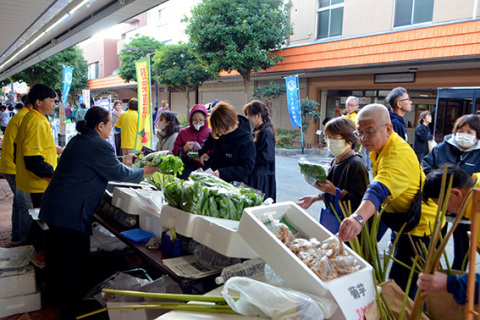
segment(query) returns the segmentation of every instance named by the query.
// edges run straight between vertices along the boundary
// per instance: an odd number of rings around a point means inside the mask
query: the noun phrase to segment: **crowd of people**
[[[413,148],[409,144],[404,116],[413,108],[407,90],[399,87],[392,90],[386,99],[390,109],[380,104],[369,104],[359,109],[360,100],[353,96],[346,99],[345,115],[327,121],[324,129],[328,149],[334,157],[325,183],[318,182],[314,185],[321,193],[300,198],[298,204],[305,209],[318,200],[325,203],[319,221],[343,241],[350,241],[359,235],[367,221],[383,208],[379,239],[389,227],[396,244],[393,253],[394,261],[389,275],[402,289],[406,289],[410,272],[404,265],[411,266],[415,251],[412,242],[428,245],[437,210],[438,192],[428,186],[438,183],[438,172],[445,164],[452,165],[467,176],[480,172],[480,118],[475,115],[465,115],[456,120],[452,134],[436,146],[429,144],[434,141],[429,125],[433,118],[429,111],[423,112],[418,119]],[[61,301],[62,319],[72,319],[84,290],[84,264],[89,253],[89,238],[94,211],[109,181],[139,182],[143,175],[153,173],[155,168],[132,169],[128,167],[137,158],[133,153],[138,122],[138,100],[129,99],[126,112],[117,100],[111,113],[100,107],[80,108],[77,112],[76,128],[79,133],[68,144],[65,149],[56,146],[46,114],[52,113],[55,106],[56,91],[45,85],[37,84],[30,91],[4,129],[1,114],[0,121],[4,135],[0,171],[7,180],[14,194],[12,213],[12,244],[29,243],[32,221],[28,213],[28,208],[40,208],[40,218],[50,226],[46,248],[49,297]],[[188,125],[182,128],[176,115],[165,102],[152,118],[158,140],[155,150],[168,150],[183,160],[185,169],[180,178],[187,179],[191,172],[201,168],[228,182],[241,182],[264,193],[266,197],[276,201],[275,154],[276,137],[270,108],[259,100],[253,100],[243,106],[241,115],[229,102],[216,100],[210,105],[194,104],[188,115]],[[455,269],[463,269],[462,262],[469,246],[467,235],[468,223],[467,219],[455,232]],[[338,208],[339,201],[350,201],[353,214],[338,221],[330,208]],[[417,284],[428,293],[427,281],[422,274]],[[409,292],[413,297],[417,289],[415,276]],[[478,182],[471,180],[468,186],[453,186],[463,191]],[[116,148],[106,141],[113,132]],[[59,288],[63,284],[63,293],[58,297]],[[368,179],[370,169],[374,180]],[[423,191],[423,201],[417,201]],[[453,213],[459,208],[451,207]]]

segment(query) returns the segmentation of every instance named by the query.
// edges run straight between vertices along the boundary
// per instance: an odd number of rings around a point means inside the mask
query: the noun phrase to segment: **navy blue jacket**
[[[414,141],[413,148],[415,152],[419,157],[419,161],[421,161],[425,155],[429,153],[428,145],[428,141],[432,139],[434,137],[433,136],[429,127],[423,124],[419,124],[415,130],[415,137]]]
[[[422,165],[425,174],[427,174],[434,169],[440,168],[443,164],[456,164],[459,166],[469,174],[472,175],[473,173],[480,172],[480,141],[478,141],[476,146],[464,151],[457,144],[452,133],[449,135],[445,136],[444,141],[433,148],[431,152],[425,157],[423,158]]]
[[[228,182],[238,181],[248,183],[248,177],[252,172],[255,165],[256,151],[252,136],[249,122],[246,117],[239,115],[238,117],[239,123],[238,128],[232,132],[222,136],[217,139],[213,139],[211,134],[207,139],[199,152],[200,157],[204,153],[213,149],[213,151],[210,155],[210,160],[205,165],[206,168],[210,167],[213,171],[218,170],[220,174],[220,178]]]
[[[67,145],[62,154],[52,179],[43,195],[39,218],[53,226],[79,231],[91,235],[91,225],[95,209],[99,204],[109,181],[133,182],[137,183],[141,181],[143,174],[143,169],[132,169],[125,166],[119,161],[111,144],[100,137],[95,130],[89,129],[86,133],[75,135]]]
[[[392,111],[389,111],[390,116],[392,125],[393,125],[393,130],[401,137],[406,141],[408,142],[408,139],[406,126],[405,121],[403,117],[397,114]]]

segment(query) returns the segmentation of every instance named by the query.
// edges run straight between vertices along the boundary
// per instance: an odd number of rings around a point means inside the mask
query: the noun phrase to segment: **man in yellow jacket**
[[[19,127],[22,122],[25,115],[29,112],[32,107],[32,105],[28,99],[28,95],[23,95],[22,100],[24,107],[20,109],[16,115],[12,117],[7,126],[3,139],[2,153],[0,160],[0,171],[8,182],[14,196],[13,200],[11,221],[12,223],[11,244],[14,246],[24,243],[28,240],[28,232],[30,229],[31,219],[28,215],[28,208],[31,202],[29,195],[16,188],[15,177],[16,179],[16,166],[14,156],[14,142],[18,132]]]

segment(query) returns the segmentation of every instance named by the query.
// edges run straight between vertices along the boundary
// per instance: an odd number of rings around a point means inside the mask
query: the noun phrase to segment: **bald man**
[[[344,219],[340,227],[339,238],[343,241],[350,241],[360,233],[365,222],[383,207],[385,210],[382,216],[382,220],[387,226],[392,227],[390,219],[401,220],[404,216],[407,221],[407,214],[415,197],[419,190],[420,178],[424,181],[425,177],[414,151],[393,129],[387,108],[379,104],[371,104],[364,107],[357,115],[357,131],[361,145],[370,152],[370,158],[373,164],[373,172],[374,180],[369,186],[358,209],[349,217]],[[414,223],[408,233],[400,234],[394,253],[395,258],[407,265],[412,266],[411,257],[416,257],[408,236],[410,234],[414,242],[424,242],[428,248],[429,235],[431,234],[430,226],[434,226],[437,206],[430,198],[428,203],[422,203],[421,214],[418,223]],[[389,276],[405,291],[410,271],[394,261]],[[416,276],[410,290],[410,296],[414,298],[416,291]]]

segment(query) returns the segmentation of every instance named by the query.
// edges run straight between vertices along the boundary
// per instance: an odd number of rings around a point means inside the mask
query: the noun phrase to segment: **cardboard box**
[[[375,290],[373,278],[373,268],[349,248],[345,247],[361,264],[361,270],[340,277],[327,282],[323,281],[272,233],[264,224],[269,221],[269,217],[279,220],[284,217],[293,227],[307,237],[322,241],[332,236],[330,232],[322,226],[301,208],[292,202],[285,202],[266,206],[260,206],[245,209],[239,225],[238,231],[249,245],[266,261],[285,282],[286,286],[296,290],[327,297],[336,301],[338,307],[331,319],[363,319],[363,314],[367,306],[375,300]]]
[[[245,241],[237,231],[239,225],[239,221],[210,217],[200,216],[196,220],[193,235],[194,240],[210,248],[227,257],[242,258],[255,258],[259,256]]]
[[[149,309],[108,309],[108,315],[110,320],[150,320],[155,319],[160,316],[166,313],[171,310]],[[112,307],[134,305],[138,305],[139,303],[116,302],[111,300],[107,302],[107,307]]]
[[[186,237],[192,238],[194,233],[195,224],[196,220],[199,216],[181,210],[168,205],[164,205],[161,212],[160,219],[160,225],[166,229],[170,228],[174,229],[176,233],[180,234]]]
[[[16,314],[25,313],[35,311],[41,309],[41,301],[40,292],[30,293],[32,294],[23,295],[0,299],[0,317],[4,317]]]
[[[34,293],[36,292],[35,272],[33,267],[29,266],[26,270],[26,273],[3,277],[0,277],[0,298],[7,298],[22,295]]]

